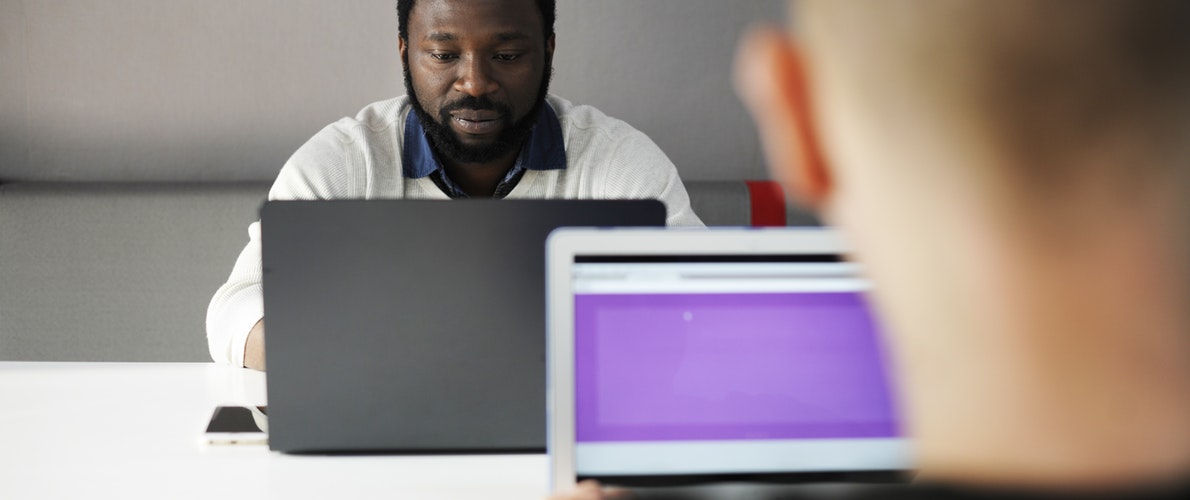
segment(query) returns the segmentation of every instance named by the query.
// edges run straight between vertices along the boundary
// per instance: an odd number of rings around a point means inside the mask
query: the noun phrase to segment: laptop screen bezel
[[[846,248],[839,233],[829,228],[742,228],[603,230],[565,228],[554,232],[547,242],[547,300],[549,432],[548,439],[553,489],[564,488],[588,477],[627,486],[674,485],[721,481],[799,482],[814,481],[881,482],[899,481],[907,468],[878,468],[859,470],[702,474],[641,474],[606,476],[581,476],[576,469],[574,337],[574,264],[584,262],[624,262],[671,261],[740,262],[751,258],[760,262],[825,262],[842,260]]]

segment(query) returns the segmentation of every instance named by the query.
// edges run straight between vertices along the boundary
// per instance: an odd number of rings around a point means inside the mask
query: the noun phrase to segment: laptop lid
[[[565,488],[586,477],[630,487],[719,481],[896,480],[910,466],[908,442],[902,435],[888,380],[879,330],[863,298],[869,286],[854,263],[845,262],[842,240],[830,229],[714,228],[696,231],[564,229],[554,232],[547,244],[547,327],[549,331],[550,457],[553,488]]]
[[[288,452],[391,452],[420,453],[543,452],[545,445],[544,241],[551,230],[568,225],[628,226],[665,225],[665,207],[656,200],[337,200],[333,201],[268,201],[261,209],[262,248],[270,449]]]

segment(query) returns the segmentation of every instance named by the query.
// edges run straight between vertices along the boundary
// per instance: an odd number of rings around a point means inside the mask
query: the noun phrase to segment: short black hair
[[[556,4],[555,0],[535,0],[543,22],[544,39],[548,40],[554,33],[554,27],[556,15]],[[409,15],[413,7],[415,0],[397,0],[397,7],[400,38],[408,43],[408,21]]]

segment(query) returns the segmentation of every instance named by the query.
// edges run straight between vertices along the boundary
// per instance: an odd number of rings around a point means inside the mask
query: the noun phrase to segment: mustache
[[[488,96],[477,96],[466,95],[457,100],[449,103],[440,108],[440,113],[444,115],[452,111],[463,109],[478,110],[489,110],[496,111],[506,117],[511,115],[511,109],[506,105],[492,101]]]

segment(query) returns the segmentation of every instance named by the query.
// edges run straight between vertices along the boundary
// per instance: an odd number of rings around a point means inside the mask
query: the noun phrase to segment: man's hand
[[[265,340],[264,323],[263,318],[252,327],[246,341],[244,357],[244,367],[261,371],[265,371],[265,363],[264,344]]]
[[[597,481],[591,480],[586,480],[581,482],[572,490],[557,493],[549,497],[549,500],[627,500],[632,497],[631,492],[624,489],[612,487],[602,487]]]

